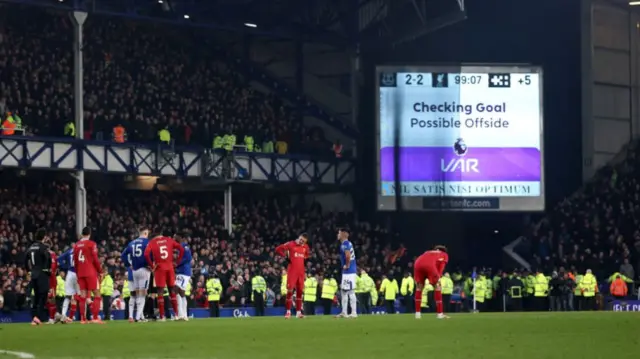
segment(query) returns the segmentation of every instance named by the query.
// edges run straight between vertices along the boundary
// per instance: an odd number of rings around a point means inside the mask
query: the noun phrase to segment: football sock
[[[436,289],[434,293],[434,299],[436,303],[436,311],[438,314],[442,314],[443,312],[442,294],[441,289]]]
[[[131,319],[135,318],[135,309],[137,301],[137,297],[133,296],[131,296],[130,295],[128,304],[129,314],[129,318]]]
[[[303,308],[302,304],[303,300],[302,295],[297,295],[296,298],[296,311],[300,313],[303,313]]]
[[[63,302],[62,309],[62,315],[65,316],[67,315],[67,310],[69,309],[70,299],[67,297],[66,296]]]
[[[342,290],[341,293],[342,314],[347,315],[348,313],[348,304],[349,298],[346,291]]]
[[[55,319],[56,309],[56,305],[51,303],[48,303],[48,307],[49,319]]]
[[[183,306],[183,315],[184,317],[188,317],[188,301],[185,295],[183,298],[182,296]]]
[[[289,311],[291,310],[292,302],[292,297],[293,293],[289,291],[288,291],[286,295],[285,307],[287,311]]]
[[[348,293],[351,309],[351,315],[357,315],[357,301],[355,291],[352,290],[348,292]]]
[[[178,317],[179,311],[178,313],[179,308],[178,307],[178,303],[176,295],[174,292],[170,293],[170,300],[172,308],[174,312],[174,316],[177,317]]]
[[[422,290],[416,290],[415,295],[415,311],[416,313],[420,313],[421,312],[422,296]]]
[[[102,298],[98,296],[94,296],[92,306],[92,320],[100,320],[99,314],[101,301],[102,301]]]
[[[144,313],[146,301],[146,298],[142,296],[136,296],[135,300],[137,309],[136,315],[136,319],[140,320],[145,318],[144,317]]]
[[[78,303],[80,315],[82,321],[86,321],[86,297],[82,296],[81,296],[78,301]]]
[[[157,304],[158,302],[159,318],[165,318],[165,304],[164,297],[158,297]]]

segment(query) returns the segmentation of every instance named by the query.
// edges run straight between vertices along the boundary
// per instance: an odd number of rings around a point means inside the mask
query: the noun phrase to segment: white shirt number
[[[85,257],[82,251],[80,251],[78,257],[79,261],[82,263],[86,262],[85,261]]]
[[[163,259],[163,260],[168,258],[169,254],[167,250],[167,247],[163,245],[159,247],[160,255],[161,259]]]
[[[134,253],[134,257],[138,258],[142,256],[143,252],[142,254],[141,244],[135,244],[133,248]]]

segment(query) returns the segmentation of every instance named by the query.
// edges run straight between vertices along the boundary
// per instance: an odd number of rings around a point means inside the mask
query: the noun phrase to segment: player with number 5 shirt
[[[91,235],[91,230],[88,226],[82,229],[81,238],[73,248],[73,263],[75,264],[78,284],[81,292],[79,299],[79,306],[82,324],[86,323],[86,310],[85,305],[91,305],[92,319],[92,323],[102,324],[99,314],[100,307],[102,300],[99,290],[100,277],[102,273],[102,268],[98,256],[98,251],[96,243],[90,239]],[[93,293],[93,300],[89,297]]]
[[[184,248],[170,236],[160,235],[152,239],[148,244],[144,252],[146,260],[153,270],[155,285],[159,293],[163,293],[164,289],[169,287],[170,299],[176,317],[178,313],[178,305],[176,295],[174,289],[176,276],[174,268],[176,264],[180,263],[184,255]],[[164,300],[158,300],[158,307],[160,315],[160,321],[165,321]],[[174,264],[174,251],[178,251],[178,257]]]

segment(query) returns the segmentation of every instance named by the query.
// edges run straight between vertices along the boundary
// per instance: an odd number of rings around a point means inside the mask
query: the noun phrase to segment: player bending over
[[[153,270],[154,279],[156,288],[159,294],[164,293],[164,289],[168,288],[170,295],[171,304],[174,311],[174,315],[178,315],[178,308],[176,295],[173,289],[175,285],[174,256],[175,249],[179,252],[176,263],[180,263],[184,255],[184,248],[172,238],[164,235],[159,235],[152,239],[149,243],[144,253],[147,262]],[[165,304],[162,296],[158,294],[159,321],[163,322],[166,321],[165,314]]]
[[[131,296],[129,300],[129,322],[139,321],[145,323],[144,310],[151,273],[146,260],[146,252],[149,242],[148,238],[150,230],[143,226],[139,231],[139,237],[129,243],[121,255],[121,258],[124,263],[130,263],[128,270],[131,271],[131,279],[129,280]]]
[[[348,230],[340,229],[337,236],[341,244],[340,247],[340,256],[342,267],[341,298],[342,312],[336,317],[341,318],[348,317],[353,318],[357,318],[357,303],[355,291],[357,275],[356,272],[356,258],[354,249],[352,243],[348,240],[349,236]],[[349,316],[347,310],[350,303],[351,309],[351,313]]]
[[[443,313],[442,292],[441,286],[439,281],[443,273],[445,267],[449,260],[446,247],[441,245],[436,245],[433,250],[427,251],[417,258],[414,265],[414,278],[416,282],[415,301],[415,315],[416,319],[421,319],[421,310],[422,292],[426,278],[431,284],[435,288],[434,297],[436,305],[437,319],[449,318]]]
[[[76,271],[73,261],[73,248],[71,248],[58,257],[58,267],[66,271],[64,288],[65,292],[64,291],[65,298],[63,302],[62,311],[63,318],[66,323],[72,323],[76,314],[80,291],[78,285]],[[67,316],[67,310],[69,311]]]
[[[176,268],[177,278],[177,285],[173,288],[178,298],[178,311],[176,314],[177,320],[181,320],[188,321],[188,304],[186,295],[186,291],[191,280],[192,272],[191,264],[192,256],[190,249],[188,245],[186,236],[180,235],[175,235],[176,240],[179,242],[184,249],[184,255]]]
[[[104,324],[99,315],[100,307],[102,300],[99,290],[99,286],[101,281],[102,269],[98,256],[98,251],[96,243],[90,239],[91,235],[91,230],[88,226],[82,229],[81,238],[73,248],[73,263],[75,264],[78,283],[80,290],[79,305],[81,320],[81,324],[87,324],[86,311],[86,305],[90,305],[92,317],[92,323],[97,324]],[[93,299],[90,298],[93,293]]]
[[[296,240],[287,242],[281,245],[276,248],[276,254],[289,258],[289,264],[287,270],[287,290],[285,306],[286,310],[285,318],[288,319],[291,317],[291,311],[293,292],[295,288],[296,294],[296,300],[297,318],[304,318],[302,310],[303,295],[304,287],[304,282],[306,278],[305,271],[305,261],[309,256],[310,251],[307,244],[308,238],[307,234],[303,232]]]

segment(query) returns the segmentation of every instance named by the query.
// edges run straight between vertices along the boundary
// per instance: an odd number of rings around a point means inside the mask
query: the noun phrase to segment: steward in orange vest
[[[8,117],[2,124],[2,135],[9,136],[14,135],[15,133],[16,126],[15,122],[11,121],[10,121]]]
[[[112,137],[113,135],[113,141],[117,143],[124,143],[126,140],[126,131],[124,127],[120,124],[119,124],[113,128],[113,132]]]
[[[626,297],[628,293],[628,288],[626,282],[618,275],[615,280],[611,283],[610,288],[610,294],[616,298],[621,299]]]

